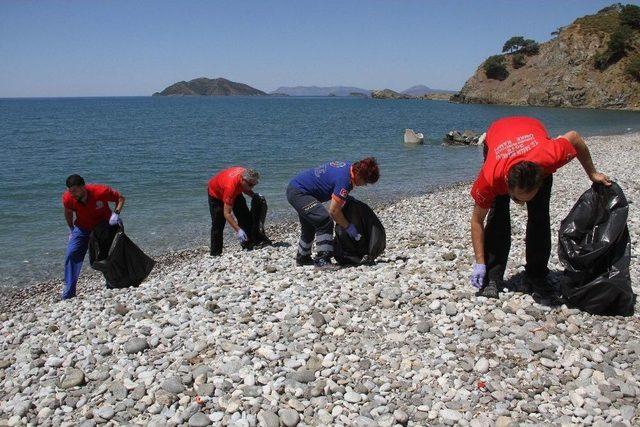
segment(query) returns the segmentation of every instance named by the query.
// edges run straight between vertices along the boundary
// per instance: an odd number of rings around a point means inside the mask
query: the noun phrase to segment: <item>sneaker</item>
[[[476,293],[476,296],[482,296],[488,298],[496,299],[499,298],[498,289],[498,284],[496,281],[490,280],[487,284]]]
[[[295,259],[296,261],[296,265],[299,266],[313,265],[315,263],[310,255],[303,255],[297,254]]]

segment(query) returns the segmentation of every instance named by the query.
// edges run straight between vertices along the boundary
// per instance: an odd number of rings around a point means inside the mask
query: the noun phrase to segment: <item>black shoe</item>
[[[299,266],[313,265],[315,263],[310,255],[303,255],[297,254],[296,257],[296,265]]]
[[[332,263],[331,260],[331,256],[318,254],[318,255],[314,261],[314,266],[319,269],[326,270],[335,270],[339,268],[337,265]]]
[[[499,293],[498,284],[496,281],[490,280],[487,284],[476,293],[476,296],[482,296],[488,298],[496,299],[499,298]]]

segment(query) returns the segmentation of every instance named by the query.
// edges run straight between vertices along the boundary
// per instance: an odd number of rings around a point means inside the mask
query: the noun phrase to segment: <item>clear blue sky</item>
[[[505,40],[514,35],[521,35],[542,42],[551,38],[551,32],[581,16],[594,13],[614,1],[578,0],[537,0],[533,1],[479,0],[424,1],[414,0],[308,0],[272,1],[263,0],[159,1],[138,0],[88,1],[75,0],[55,1],[1,0],[0,5],[0,97],[149,95],[177,81],[201,77],[223,77],[269,91],[281,86],[308,85],[346,85],[374,89],[389,88],[401,91],[417,83],[440,89],[459,89],[484,58],[500,51]]]

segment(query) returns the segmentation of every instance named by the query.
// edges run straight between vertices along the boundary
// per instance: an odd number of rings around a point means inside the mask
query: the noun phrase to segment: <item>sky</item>
[[[201,77],[222,77],[267,91],[283,86],[355,86],[363,88],[403,90],[420,83],[437,89],[458,90],[487,56],[498,53],[507,39],[518,34],[543,43],[551,38],[551,32],[581,16],[594,13],[614,2],[591,0],[439,0],[248,0],[102,1],[80,0],[0,0],[0,97],[133,96],[147,96],[176,82]]]

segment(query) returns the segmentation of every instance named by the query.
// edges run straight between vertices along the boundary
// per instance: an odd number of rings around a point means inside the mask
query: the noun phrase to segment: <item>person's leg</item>
[[[333,250],[333,222],[324,207],[318,200],[311,196],[294,187],[290,186],[287,190],[287,198],[289,202],[297,211],[300,219],[301,229],[301,237],[298,246],[298,254],[301,256],[308,256],[311,250],[311,246],[315,234],[316,240],[316,249],[320,258],[328,259],[332,256]]]
[[[223,233],[226,222],[224,215],[224,203],[220,200],[209,196],[208,199],[211,218],[211,238],[210,255],[214,256],[218,256],[222,254],[223,244]]]
[[[246,200],[242,194],[241,194],[236,197],[234,202],[233,211],[235,217],[241,229],[243,229],[247,235],[249,239],[247,242],[242,244],[242,248],[247,248],[252,246],[254,242],[253,238],[252,227],[252,220],[250,211],[246,202]]]
[[[90,233],[75,226],[71,233],[70,239],[68,243],[65,260],[65,283],[62,294],[62,299],[68,299],[76,296],[76,287],[83,261],[87,251]]]
[[[551,235],[549,206],[553,179],[551,175],[545,179],[545,181],[536,195],[527,205],[528,215],[526,235],[526,263],[525,270],[527,278],[542,284],[546,283],[545,279],[548,274],[548,261],[550,257],[551,247]]]
[[[490,281],[499,284],[503,281],[511,243],[511,235],[510,212],[509,206],[510,200],[509,195],[504,195],[496,198],[487,218],[485,229],[484,242],[485,260],[487,272],[485,280],[485,283]]]

